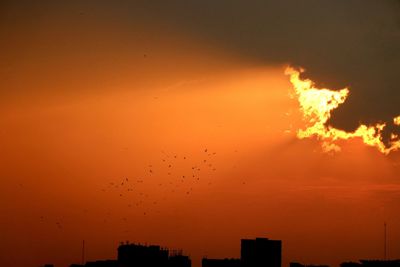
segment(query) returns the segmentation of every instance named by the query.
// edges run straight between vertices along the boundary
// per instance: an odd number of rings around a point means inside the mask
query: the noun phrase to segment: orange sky
[[[389,237],[389,258],[400,258],[400,218],[398,211],[400,200],[400,159],[398,153],[385,156],[355,140],[343,143],[341,153],[324,154],[316,140],[296,140],[295,129],[302,125],[296,101],[288,97],[291,87],[283,65],[257,65],[204,40],[162,27],[108,20],[101,17],[78,18],[72,25],[60,18],[45,17],[31,22],[31,27],[26,28],[9,21],[15,31],[1,47],[3,53],[0,110],[0,209],[1,243],[0,266],[35,266],[49,262],[61,267],[80,260],[81,243],[84,238],[87,245],[87,260],[114,258],[119,241],[155,243],[172,248],[181,248],[192,257],[194,267],[199,266],[201,257],[239,257],[240,238],[268,237],[283,240],[284,266],[290,261],[309,263],[337,264],[341,261],[383,257],[383,222],[387,220]]]

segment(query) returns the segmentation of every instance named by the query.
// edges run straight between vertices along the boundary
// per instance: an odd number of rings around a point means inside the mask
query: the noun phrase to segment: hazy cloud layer
[[[400,2],[396,0],[373,1],[357,0],[318,0],[298,1],[294,0],[272,1],[261,0],[245,1],[234,0],[204,1],[185,1],[181,0],[165,1],[120,1],[73,1],[66,3],[41,0],[40,5],[23,1],[4,3],[0,7],[5,19],[1,20],[1,35],[10,37],[9,26],[30,27],[33,17],[41,20],[46,19],[46,14],[53,14],[52,18],[57,18],[57,13],[67,14],[66,18],[71,20],[71,26],[79,25],[82,16],[90,21],[95,13],[101,13],[104,19],[111,23],[127,15],[131,20],[133,28],[144,23],[156,25],[160,31],[168,32],[172,29],[205,40],[210,44],[236,54],[244,59],[259,65],[280,64],[291,64],[308,69],[305,75],[317,81],[319,85],[338,89],[349,85],[351,92],[350,97],[334,114],[332,122],[336,127],[354,130],[360,121],[367,124],[379,121],[389,121],[400,113],[400,94],[398,86],[398,74],[400,67]],[[10,47],[2,48],[7,52]],[[132,36],[136,36],[133,29]],[[29,47],[24,48],[29,51]]]
[[[398,83],[398,75],[400,67],[400,2],[392,0],[384,1],[289,1],[267,1],[263,0],[247,1],[229,1],[170,1],[157,3],[157,8],[153,7],[154,2],[146,3],[147,7],[176,25],[187,30],[190,34],[199,35],[261,64],[288,63],[306,68],[308,77],[316,80],[320,85],[338,89],[350,85],[351,94],[346,103],[335,112],[332,122],[335,126],[353,130],[359,122],[372,123],[380,120],[389,121],[400,112],[400,95]]]

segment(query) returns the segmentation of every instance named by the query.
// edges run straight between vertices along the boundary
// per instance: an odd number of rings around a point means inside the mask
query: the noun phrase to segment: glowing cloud
[[[353,138],[361,138],[365,145],[376,147],[382,153],[387,154],[400,148],[400,138],[396,135],[392,133],[389,143],[385,144],[382,137],[382,132],[387,123],[380,123],[369,126],[362,124],[353,132],[348,132],[333,127],[327,124],[333,110],[337,108],[340,104],[344,103],[349,94],[349,88],[344,88],[337,91],[324,88],[316,88],[313,81],[300,78],[300,73],[305,71],[302,69],[299,70],[289,67],[285,70],[285,74],[290,76],[290,81],[293,86],[300,105],[300,110],[303,114],[303,118],[306,123],[306,129],[301,129],[297,131],[297,137],[301,139],[308,138],[315,136],[322,141],[322,149],[326,152],[335,152],[340,151],[340,147],[335,142],[338,140],[347,140]],[[394,125],[400,125],[400,116],[394,118]]]
[[[394,124],[398,126],[400,126],[400,116],[399,116],[395,118],[394,119]]]

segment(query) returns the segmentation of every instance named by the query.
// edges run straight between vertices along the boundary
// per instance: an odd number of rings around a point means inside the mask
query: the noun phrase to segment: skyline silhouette
[[[181,250],[172,250],[156,245],[147,245],[126,242],[122,243],[117,247],[118,254],[117,259],[99,260],[84,262],[84,249],[82,252],[82,264],[73,263],[68,267],[192,267],[192,262],[190,256],[184,255]],[[241,254],[240,258],[219,258],[221,259],[203,257],[201,261],[201,267],[282,267],[282,241],[258,237],[254,239],[241,239]],[[341,263],[339,267],[400,267],[400,260],[377,259],[371,260],[361,259],[357,261],[346,261]],[[317,264],[304,264],[296,262],[290,262],[288,267],[333,267],[333,266]],[[44,264],[43,267],[57,267],[52,264]]]

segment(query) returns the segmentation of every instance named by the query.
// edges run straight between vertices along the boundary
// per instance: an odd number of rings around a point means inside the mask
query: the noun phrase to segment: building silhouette
[[[202,263],[202,267],[281,267],[282,247],[282,242],[279,240],[271,240],[267,238],[258,238],[254,239],[241,239],[241,259],[211,259],[203,258]]]
[[[118,248],[118,256],[116,260],[109,260],[89,261],[82,265],[80,264],[71,264],[70,267],[191,267],[191,259],[187,256],[183,255],[181,251],[174,251],[170,254],[169,250],[156,245],[151,245],[149,246],[137,244],[121,244]]]
[[[241,239],[241,261],[243,267],[281,267],[282,249],[282,242],[279,240],[271,240],[267,238],[258,238],[254,239]]]
[[[191,267],[191,260],[188,256],[182,255],[180,252],[179,254],[175,254],[170,256],[169,258],[168,265],[170,267]]]
[[[149,246],[140,245],[134,244],[128,244],[124,245],[120,245],[118,248],[118,262],[128,267],[132,266],[139,267],[168,267],[169,251],[158,246],[153,245]]]

